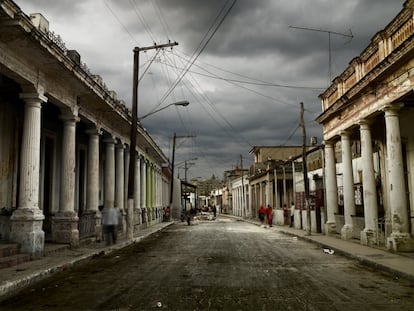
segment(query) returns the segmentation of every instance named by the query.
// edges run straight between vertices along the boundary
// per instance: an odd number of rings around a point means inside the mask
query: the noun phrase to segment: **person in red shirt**
[[[269,205],[267,205],[266,212],[266,216],[267,222],[270,227],[272,227],[273,219],[274,212],[273,211],[272,207]]]
[[[258,210],[259,216],[259,220],[260,218],[261,224],[263,227],[265,218],[266,210],[263,205],[261,205],[259,211]]]

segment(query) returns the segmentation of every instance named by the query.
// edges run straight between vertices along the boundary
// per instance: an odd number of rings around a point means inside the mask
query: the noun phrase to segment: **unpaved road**
[[[414,284],[361,266],[356,262],[340,256],[326,254],[317,246],[268,229],[242,222],[228,219],[220,219],[216,221],[198,222],[189,227],[184,223],[175,224],[141,242],[106,256],[94,259],[83,265],[59,274],[36,285],[1,303],[0,310],[220,310],[414,310]]]

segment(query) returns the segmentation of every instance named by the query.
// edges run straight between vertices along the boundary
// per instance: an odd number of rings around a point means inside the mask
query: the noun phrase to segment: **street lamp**
[[[138,118],[138,121],[140,121],[145,118],[149,116],[167,108],[171,106],[183,106],[185,107],[189,105],[189,102],[187,101],[177,101],[179,102],[172,103],[168,105],[156,110],[149,113],[143,116]]]

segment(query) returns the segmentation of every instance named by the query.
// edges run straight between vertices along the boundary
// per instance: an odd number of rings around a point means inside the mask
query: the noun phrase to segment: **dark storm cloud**
[[[329,84],[329,70],[333,78],[341,73],[353,58],[362,52],[376,33],[385,27],[402,8],[403,0],[263,0],[259,1],[239,0],[190,70],[206,74],[206,69],[224,79],[248,79],[231,73],[235,73],[278,84],[319,87],[320,91],[300,88],[266,87],[225,81],[188,73],[172,94],[162,104],[158,103],[187,62],[167,53],[159,55],[159,59],[169,63],[171,68],[155,62],[140,83],[138,115],[144,114],[175,101],[185,99],[190,100],[190,106],[183,108],[172,107],[141,122],[168,157],[170,156],[173,133],[198,136],[180,143],[176,155],[177,162],[197,157],[196,165],[189,170],[189,176],[199,177],[222,176],[223,171],[233,168],[243,155],[246,168],[253,158],[249,153],[252,145],[301,145],[301,132],[298,127],[300,101],[304,103],[307,137],[316,136],[321,143],[321,128],[314,120],[322,112],[318,96]],[[114,89],[120,98],[131,106],[132,50],[134,46],[149,46],[156,42],[178,41],[177,54],[187,59],[197,48],[226,1],[222,0],[151,0],[59,1],[31,0],[20,3],[22,8],[29,7],[28,13],[40,12],[48,19],[52,30],[59,26],[58,30],[68,47],[79,50],[93,73],[101,74],[110,89]],[[328,33],[295,29],[288,26],[302,27],[348,34],[351,28],[353,39],[335,34],[331,34],[331,69],[329,65]],[[153,53],[141,53],[142,64],[148,61]]]

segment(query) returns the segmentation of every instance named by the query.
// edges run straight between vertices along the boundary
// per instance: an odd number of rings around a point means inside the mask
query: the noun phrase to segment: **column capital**
[[[104,143],[110,144],[114,144],[116,143],[116,139],[111,135],[107,135],[109,136],[105,136],[105,138],[103,140]]]
[[[75,123],[80,122],[80,118],[77,116],[71,113],[64,113],[60,115],[59,118],[61,120],[64,122],[71,122]]]
[[[48,100],[48,98],[42,94],[37,93],[33,92],[35,93],[21,93],[19,94],[19,98],[23,100],[26,104],[37,106],[38,105],[39,107],[41,103],[49,101]]]
[[[373,122],[372,121],[372,120],[363,119],[359,121],[358,124],[360,125],[360,129],[369,129]]]
[[[346,138],[348,138],[349,140],[351,133],[351,131],[349,130],[343,130],[341,132],[340,131],[341,139]]]
[[[389,115],[395,115],[395,116],[399,115],[399,111],[404,105],[403,103],[399,103],[397,104],[388,104],[381,108],[382,111],[385,112],[386,116]]]
[[[119,139],[116,141],[116,148],[119,149],[124,149],[122,150],[126,149],[126,147],[124,143]]]
[[[334,147],[336,143],[336,141],[332,140],[324,140],[323,145],[324,143],[325,147]]]
[[[90,127],[85,130],[85,132],[86,134],[91,135],[98,135],[98,136],[102,135],[102,130],[100,128],[96,127]]]

